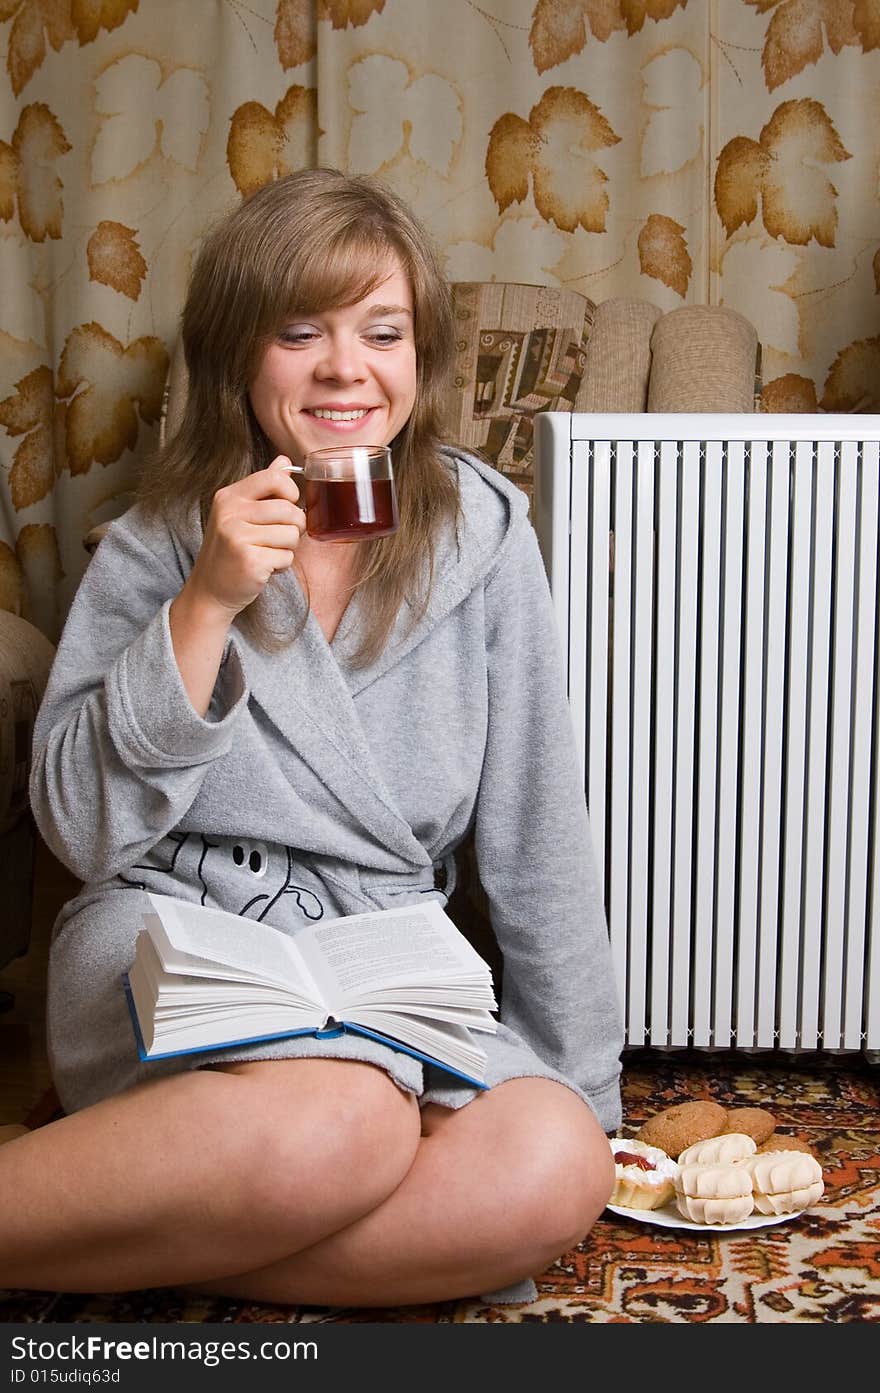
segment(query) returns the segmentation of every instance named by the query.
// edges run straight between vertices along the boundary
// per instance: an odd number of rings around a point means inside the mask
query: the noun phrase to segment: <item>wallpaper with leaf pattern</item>
[[[438,242],[450,278],[564,284],[598,301],[614,296],[645,297],[667,310],[688,302],[731,305],[753,321],[763,345],[764,403],[770,410],[880,410],[880,0],[0,0],[0,607],[26,615],[54,640],[88,559],[81,540],[90,527],[125,508],[145,452],[155,444],[163,382],[194,250],[205,228],[244,193],[289,170],[318,163],[380,175],[412,203]]]

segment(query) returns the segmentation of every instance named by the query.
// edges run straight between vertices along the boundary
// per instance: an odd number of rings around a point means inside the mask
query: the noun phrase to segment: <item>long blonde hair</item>
[[[289,317],[355,304],[386,277],[389,256],[397,258],[410,283],[413,297],[417,379],[414,409],[392,446],[401,525],[393,536],[359,544],[353,572],[363,619],[355,665],[368,666],[384,649],[404,598],[411,602],[415,623],[430,599],[436,537],[442,524],[458,515],[457,483],[438,453],[442,396],[451,369],[454,341],[450,292],[427,234],[397,195],[375,181],[323,168],[300,171],[263,186],[223,219],[205,239],[195,262],[180,328],[190,385],[180,429],[146,468],[139,494],[146,507],[166,512],[198,505],[204,525],[215,491],[265,466],[277,452],[256,423],[247,392],[265,351]],[[240,617],[257,642],[274,649],[297,635],[272,634],[258,598]]]

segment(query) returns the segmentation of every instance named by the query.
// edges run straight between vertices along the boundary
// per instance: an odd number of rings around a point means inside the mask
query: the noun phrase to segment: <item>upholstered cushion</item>
[[[756,409],[756,380],[759,368],[757,333],[750,322],[734,310],[717,306],[684,306],[663,315],[654,326],[651,342],[652,360],[647,409],[652,412],[750,412]]]
[[[662,313],[659,307],[647,301],[612,298],[596,306],[584,378],[576,405],[578,412],[643,412],[647,410],[649,384],[651,369],[651,334]]]
[[[595,305],[583,295],[564,288],[493,282],[459,282],[452,285],[456,334],[456,369],[444,419],[447,439],[479,450],[530,495],[532,486],[534,415],[544,410],[575,411],[584,373]]]

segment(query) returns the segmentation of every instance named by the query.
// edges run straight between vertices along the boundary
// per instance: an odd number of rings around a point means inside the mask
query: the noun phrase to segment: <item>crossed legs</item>
[[[0,1285],[55,1290],[110,1291],[174,1285],[267,1302],[330,1305],[393,1305],[468,1296],[535,1274],[586,1234],[608,1198],[613,1180],[610,1149],[594,1116],[567,1087],[536,1078],[509,1080],[457,1111],[429,1105],[422,1110],[377,1067],[348,1061],[298,1060],[239,1064],[197,1071],[143,1085],[0,1147]]]

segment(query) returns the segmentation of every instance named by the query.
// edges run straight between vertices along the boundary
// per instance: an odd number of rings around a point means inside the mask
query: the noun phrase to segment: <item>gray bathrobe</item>
[[[168,609],[190,571],[202,537],[195,515],[174,528],[135,507],[113,524],[92,560],[72,606],[36,725],[31,797],[39,827],[52,850],[86,884],[56,922],[50,958],[48,1020],[51,1067],[61,1101],[70,1112],[143,1079],[220,1059],[334,1056],[374,1062],[423,1100],[459,1107],[476,1091],[450,1074],[362,1037],[296,1038],[140,1064],[120,978],[130,964],[148,890],[219,906],[293,934],[306,922],[450,894],[455,850],[473,823],[479,870],[505,966],[498,1035],[478,1037],[488,1054],[488,1084],[523,1076],[558,1078],[587,1100],[609,1132],[619,1124],[620,1016],[545,574],[523,494],[495,470],[462,452],[443,452],[461,487],[462,519],[440,536],[430,608],[415,625],[405,603],[385,652],[366,670],[350,666],[357,638],[358,598],[351,601],[331,644],[311,614],[299,639],[279,652],[266,653],[234,625],[206,719],[192,709],[174,660]],[[289,633],[306,608],[298,582],[290,571],[272,581],[267,597],[276,627]]]

